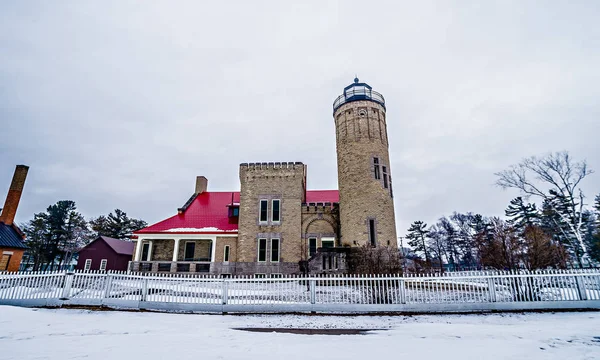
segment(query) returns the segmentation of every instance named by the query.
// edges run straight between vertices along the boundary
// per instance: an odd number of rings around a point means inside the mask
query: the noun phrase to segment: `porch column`
[[[180,240],[181,239],[177,238],[175,239],[174,240],[174,245],[173,256],[172,261],[175,262],[178,260],[178,256],[179,244]]]
[[[139,262],[141,257],[143,245],[143,239],[138,237],[136,246],[136,250],[134,260],[134,261]]]
[[[150,240],[149,243],[148,259],[146,260],[151,261],[152,261],[153,247],[153,240]]]

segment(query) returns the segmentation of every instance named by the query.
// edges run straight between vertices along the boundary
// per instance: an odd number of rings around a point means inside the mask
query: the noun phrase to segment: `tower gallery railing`
[[[362,100],[371,100],[377,102],[385,108],[385,100],[382,94],[376,91],[363,87],[357,87],[348,89],[344,94],[337,97],[333,104],[333,110],[334,114],[339,107],[348,102]]]
[[[355,312],[460,312],[502,310],[563,309],[600,309],[600,272],[596,270],[583,271],[506,272],[498,273],[405,276],[393,275],[352,275],[317,277],[290,276],[275,278],[234,277],[228,278],[187,274],[157,274],[114,272],[50,272],[0,273],[0,304],[23,306],[53,306],[76,305],[171,311],[216,312],[320,312],[324,313]]]

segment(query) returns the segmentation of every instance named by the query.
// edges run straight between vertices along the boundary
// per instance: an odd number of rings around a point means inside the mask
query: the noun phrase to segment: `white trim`
[[[230,255],[231,257],[231,252],[230,245],[224,245],[223,262],[228,263],[229,261]],[[227,251],[228,250],[230,251]]]
[[[269,258],[269,262],[273,262],[276,263],[280,262],[281,248],[281,242],[279,238],[271,238],[270,241],[270,245]],[[273,252],[272,246],[274,240],[276,240],[278,244],[278,248],[277,259],[276,261],[272,260]]]
[[[215,234],[193,233],[187,234],[165,233],[157,233],[155,234],[144,234],[143,241],[154,240],[174,240],[175,238],[179,238],[183,240],[186,239],[212,240],[216,240],[217,237],[232,237],[234,238],[238,237],[238,233],[230,234],[226,233],[220,234]]]
[[[14,252],[10,251],[3,251],[3,253],[1,254],[6,255],[14,255]]]
[[[281,199],[272,199],[271,202],[271,209],[270,213],[271,215],[270,220],[271,218],[271,223],[277,225],[281,223]],[[278,205],[279,211],[279,220],[275,221],[274,219],[273,221],[273,214],[274,204],[273,206],[274,201],[278,201],[279,203],[279,207]]]
[[[92,259],[86,259],[85,262],[84,267],[84,271],[90,271],[92,262]]]
[[[102,271],[106,271],[107,263],[107,259],[102,259],[101,261],[99,270]]]
[[[257,262],[267,262],[268,255],[267,246],[268,245],[267,240],[269,239],[265,238],[258,238],[257,241]],[[260,242],[261,240],[265,240],[265,260],[260,261]]]
[[[147,261],[152,261],[153,249],[153,241],[151,240],[148,241],[149,244],[148,259]]]
[[[141,237],[137,239],[135,256],[134,259],[135,262],[140,261],[141,256],[142,252],[142,245],[145,238],[141,238]]]
[[[268,207],[269,202],[268,199],[259,199],[259,203],[258,222],[260,224],[268,224],[269,222],[269,205]],[[266,204],[266,220],[261,220],[262,212],[262,206],[263,200]]]
[[[210,261],[213,262],[215,261],[216,257],[216,236],[215,239],[210,239],[211,241],[211,257]]]
[[[333,247],[335,247],[335,237],[322,237],[321,240],[321,248],[324,248],[323,243],[324,242],[331,242],[333,243]]]

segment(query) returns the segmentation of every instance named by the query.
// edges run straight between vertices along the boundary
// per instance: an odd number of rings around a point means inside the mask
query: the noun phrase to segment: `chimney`
[[[24,165],[17,165],[15,170],[11,184],[5,201],[4,206],[0,215],[0,221],[7,225],[12,225],[14,221],[15,216],[24,186],[25,181],[28,171],[29,167]]]
[[[195,194],[197,195],[207,191],[207,185],[208,181],[206,177],[202,176],[197,176],[196,181]]]

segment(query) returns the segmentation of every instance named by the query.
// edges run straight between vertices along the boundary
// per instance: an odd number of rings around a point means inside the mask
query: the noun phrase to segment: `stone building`
[[[306,272],[316,273],[344,272],[347,250],[359,246],[375,246],[397,247],[384,97],[356,79],[334,102],[333,113],[336,129],[339,190],[307,190],[307,165],[297,162],[242,163],[239,168],[240,192],[208,192],[208,179],[202,176],[197,177],[194,194],[178,211],[176,215],[136,232],[136,247],[130,267],[132,271],[207,272],[218,274],[242,274],[264,276]]]

